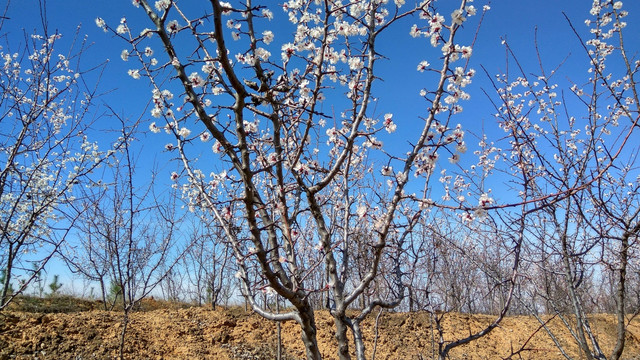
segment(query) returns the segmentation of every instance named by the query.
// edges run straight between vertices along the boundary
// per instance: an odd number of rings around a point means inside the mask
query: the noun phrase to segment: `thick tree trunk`
[[[344,313],[345,312],[337,312],[334,314],[334,318],[336,329],[335,337],[338,343],[338,356],[340,360],[350,360],[349,345],[347,334],[349,326],[348,327],[349,321]]]
[[[298,309],[300,318],[299,321],[302,331],[302,339],[305,347],[307,358],[309,360],[321,360],[322,357],[319,351],[317,340],[317,331],[315,323],[315,319],[313,309],[308,305],[304,308]]]

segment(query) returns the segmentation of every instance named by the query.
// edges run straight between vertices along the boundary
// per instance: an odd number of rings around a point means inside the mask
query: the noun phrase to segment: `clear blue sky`
[[[538,70],[533,42],[536,25],[542,57],[548,70],[556,66],[566,57],[570,55],[562,76],[583,80],[587,64],[583,52],[562,13],[566,12],[578,30],[587,36],[587,28],[584,23],[591,5],[591,0],[495,0],[490,2],[491,9],[486,16],[473,51],[471,66],[479,72],[469,90],[473,99],[464,105],[466,110],[454,120],[463,124],[465,128],[478,132],[483,123],[493,123],[493,111],[479,88],[490,88],[479,65],[485,66],[490,73],[497,73],[504,69],[505,53],[500,39],[505,36],[525,67],[533,72]],[[110,59],[99,87],[104,91],[114,90],[101,99],[126,117],[137,118],[142,114],[146,120],[150,118],[149,112],[143,110],[151,94],[149,84],[142,80],[135,81],[125,73],[133,65],[120,60],[120,52],[127,46],[124,41],[104,32],[95,25],[95,19],[100,16],[115,27],[124,15],[135,30],[152,25],[141,9],[134,8],[129,0],[105,1],[48,0],[47,5],[47,18],[50,31],[59,31],[70,41],[79,24],[81,34],[86,34],[93,45],[84,57],[84,67],[88,68]],[[409,28],[413,20],[407,19],[404,26],[399,26],[398,31],[385,33],[377,49],[390,60],[379,63],[380,75],[385,81],[377,86],[394,90],[386,93],[378,92],[380,112],[393,112],[396,118],[415,119],[416,115],[423,115],[425,105],[417,93],[424,86],[424,79],[417,75],[415,54],[425,53],[423,58],[431,61],[433,52],[426,39],[414,39],[409,36]],[[12,0],[1,33],[8,33],[10,45],[17,44],[23,37],[23,31],[43,33],[37,0]],[[626,0],[623,7],[629,11],[627,34],[640,34],[640,0]],[[148,160],[162,160],[156,157],[166,140],[151,136],[146,138],[142,157]],[[398,123],[399,135],[394,142],[385,142],[391,146],[403,146],[412,129]],[[272,10],[276,18],[273,22],[274,32],[278,36],[278,24],[287,20],[278,5]],[[638,49],[640,37],[626,36],[629,48]],[[182,4],[206,7],[209,1],[183,0]],[[466,38],[469,43],[476,28],[466,28]],[[477,0],[473,4],[479,9],[488,2]],[[450,0],[437,1],[435,6],[446,6]],[[97,115],[105,112],[105,108],[96,108]],[[475,26],[474,20],[466,26]],[[449,12],[443,11],[448,20]]]
[[[468,127],[481,120],[491,121],[491,112],[478,88],[488,86],[478,64],[484,65],[491,73],[497,73],[504,69],[505,59],[504,47],[500,45],[501,37],[505,36],[526,67],[534,72],[538,68],[533,46],[534,28],[538,27],[538,38],[544,61],[548,68],[554,67],[570,53],[569,62],[564,66],[565,74],[571,76],[572,71],[586,69],[585,57],[561,12],[565,13],[586,36],[587,27],[583,25],[592,1],[584,0],[495,0],[490,2],[491,9],[486,16],[473,52],[471,64],[479,73],[470,89],[473,101],[465,105],[466,112],[457,119]],[[132,64],[121,61],[119,55],[126,45],[123,41],[103,32],[93,22],[100,16],[115,27],[121,17],[125,16],[130,24],[142,24],[133,27],[140,28],[151,25],[142,10],[132,6],[130,0],[108,1],[96,1],[48,0],[47,5],[47,17],[50,30],[57,30],[69,40],[81,23],[81,33],[88,35],[88,41],[94,44],[84,58],[85,68],[110,59],[100,86],[105,91],[113,89],[118,90],[102,98],[111,106],[129,117],[138,117],[149,98],[150,88],[144,81],[135,81],[125,74]],[[423,109],[423,104],[418,95],[419,89],[425,86],[423,78],[417,76],[415,53],[423,52],[426,59],[431,59],[433,53],[427,43],[428,39],[413,39],[408,34],[408,27],[414,22],[408,18],[405,26],[397,26],[398,31],[385,33],[377,49],[390,59],[379,63],[384,87],[406,89],[406,91],[393,91],[380,97],[382,107],[387,103],[392,104],[394,115],[413,108],[418,115]],[[37,0],[14,1],[10,1],[9,20],[5,21],[3,32],[9,32],[11,37],[22,37],[23,30],[42,32]],[[626,0],[623,6],[631,13],[627,34],[640,33],[639,21],[632,21],[640,16],[640,1]],[[287,22],[284,14],[278,6],[273,11],[276,18],[272,23]],[[187,1],[205,9],[208,2]],[[469,41],[475,29],[467,28],[465,32]],[[480,8],[488,2],[474,1],[475,7]],[[639,42],[640,37],[633,38],[628,36],[627,41]],[[436,6],[445,6],[449,1],[438,1]],[[466,26],[476,26],[474,21]],[[404,130],[399,123],[399,131]],[[275,1],[266,3],[280,4]]]
[[[495,0],[490,2],[491,9],[486,16],[472,59],[472,66],[479,70],[478,64],[482,64],[494,73],[500,71],[504,64],[504,51],[499,38],[505,36],[524,62],[530,61],[531,69],[535,68],[536,61],[533,50],[534,27],[538,26],[538,37],[543,53],[543,59],[549,67],[554,66],[570,53],[584,66],[584,57],[562,14],[566,12],[580,30],[587,30],[583,22],[587,15],[592,1],[586,0]],[[129,0],[101,1],[48,0],[47,5],[47,16],[50,30],[57,30],[70,40],[78,25],[82,25],[81,31],[94,45],[85,58],[85,67],[102,62],[106,59],[111,60],[100,86],[105,90],[118,89],[114,96],[105,98],[116,109],[135,116],[148,99],[149,87],[143,81],[134,81],[125,74],[131,65],[120,60],[120,52],[125,46],[123,41],[103,32],[94,25],[95,17],[102,17],[115,27],[121,17],[126,16],[130,23],[151,25],[142,10],[134,8]],[[396,96],[388,95],[387,99],[398,105],[415,106],[418,89],[424,85],[416,74],[415,52],[428,50],[425,39],[414,39],[408,36],[408,29],[402,26],[402,31],[386,33],[378,49],[391,60],[379,64],[383,68],[382,77],[390,86],[397,80],[406,85],[407,93]],[[3,32],[9,32],[12,37],[22,37],[23,30],[41,32],[39,8],[36,0],[10,1],[9,14],[10,19],[5,22]],[[623,6],[630,12],[628,34],[640,33],[638,22],[631,21],[640,14],[640,1],[626,0]],[[276,8],[274,25],[280,20],[286,20],[281,9]],[[206,7],[208,2],[188,0],[196,6]],[[475,6],[479,8],[488,2],[474,1]],[[442,6],[448,1],[438,1],[435,5]],[[466,29],[467,35],[473,35],[473,29]],[[278,0],[266,3],[280,4]],[[413,20],[407,19],[407,27]],[[475,83],[483,83],[479,77]],[[637,41],[628,36],[628,40]],[[480,94],[471,94],[476,98]]]

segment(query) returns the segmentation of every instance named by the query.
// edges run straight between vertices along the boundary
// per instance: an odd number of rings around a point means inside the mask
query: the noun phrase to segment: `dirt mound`
[[[188,308],[158,309],[131,313],[127,331],[125,353],[125,359],[274,359],[276,352],[276,325],[240,308],[218,309],[192,307]],[[48,313],[6,312],[0,315],[0,359],[110,359],[117,356],[123,326],[121,313],[95,310],[70,313]],[[514,358],[537,359],[563,359],[562,355],[535,319],[528,317],[509,317],[496,329],[486,337],[454,350],[450,357],[454,359],[499,359],[521,350]],[[432,332],[435,325],[428,313],[385,313],[379,318],[376,359],[423,359],[432,358],[437,341],[437,333]],[[442,321],[445,340],[455,340],[481,328],[494,319],[490,316],[478,315],[448,314]],[[336,346],[333,336],[333,320],[327,312],[321,311],[317,313],[318,338],[323,356],[328,359],[335,358]],[[282,337],[285,359],[303,359],[304,352],[297,324],[289,322],[282,324]],[[614,316],[597,315],[590,318],[602,348],[608,352],[613,348],[615,331]],[[624,359],[640,359],[640,322],[635,321],[629,329]],[[570,356],[578,357],[576,348],[569,333],[557,318],[548,323]],[[371,358],[375,336],[374,317],[362,326],[367,340],[367,357]]]

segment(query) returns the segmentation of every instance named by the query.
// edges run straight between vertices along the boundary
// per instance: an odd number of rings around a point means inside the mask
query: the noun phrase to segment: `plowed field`
[[[124,353],[126,359],[275,359],[277,339],[275,323],[266,320],[241,308],[217,309],[202,307],[185,308],[157,308],[153,310],[132,312],[126,333]],[[117,357],[123,325],[121,312],[113,311],[87,310],[68,313],[40,313],[9,310],[0,314],[0,359],[111,359]],[[483,338],[454,350],[451,354],[451,359],[500,359],[505,358],[522,359],[560,359],[564,358],[547,333],[533,317],[507,317],[499,327]],[[379,319],[377,329],[376,359],[430,359],[435,356],[433,350],[439,340],[430,316],[426,313],[383,313]],[[491,322],[494,317],[483,315],[448,314],[442,321],[445,340],[454,340],[466,336]],[[336,344],[333,335],[333,320],[327,312],[319,311],[316,316],[319,343],[325,359],[335,359]],[[296,322],[282,323],[283,359],[304,359],[304,351]],[[592,326],[601,346],[606,353],[610,353],[615,341],[615,318],[609,315],[595,315],[590,318]],[[556,317],[547,324],[570,357],[579,359],[576,346],[567,328]],[[640,359],[640,321],[635,320],[630,326],[624,359]],[[375,330],[375,313],[363,327],[369,360],[374,349]]]

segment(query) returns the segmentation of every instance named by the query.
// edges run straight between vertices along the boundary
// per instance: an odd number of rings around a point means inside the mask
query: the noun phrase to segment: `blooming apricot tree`
[[[36,34],[29,36],[22,52],[10,52],[11,47],[0,50],[2,61],[0,73],[0,266],[5,276],[0,297],[0,309],[4,308],[15,295],[23,291],[57,250],[75,220],[61,211],[61,207],[73,200],[72,189],[86,175],[96,168],[107,155],[98,150],[97,144],[88,140],[86,133],[91,125],[86,116],[95,93],[95,89],[87,88],[83,78],[84,73],[77,65],[77,60],[85,47],[80,38],[76,39],[82,46],[63,53],[58,50],[62,35],[55,33],[44,36]],[[15,280],[16,273],[22,277],[16,292],[10,293],[11,281]]]
[[[359,323],[375,306],[392,307],[401,302],[404,292],[399,256],[404,242],[423,209],[432,203],[418,195],[419,206],[409,205],[405,188],[412,174],[427,185],[440,153],[448,151],[453,162],[466,149],[461,127],[448,127],[449,117],[463,110],[459,102],[469,97],[463,90],[475,73],[463,63],[471,56],[471,47],[455,43],[456,33],[466,18],[477,13],[471,2],[462,1],[448,19],[438,13],[429,1],[411,8],[400,1],[355,2],[346,6],[338,2],[288,2],[282,7],[295,29],[293,40],[280,43],[278,55],[272,55],[275,33],[267,28],[273,15],[269,8],[248,1],[237,5],[211,0],[211,13],[191,17],[174,1],[133,1],[149,15],[153,27],[134,34],[124,18],[114,32],[127,36],[132,47],[121,52],[124,60],[136,57],[142,66],[128,72],[135,79],[145,76],[153,85],[153,116],[164,121],[150,124],[151,132],[165,132],[175,137],[165,150],[179,152],[185,172],[173,175],[193,210],[216,217],[226,230],[227,241],[234,250],[239,265],[243,291],[257,313],[274,320],[295,320],[300,323],[308,358],[320,358],[309,296],[319,292],[328,292],[327,303],[335,319],[340,358],[350,358],[346,331],[353,330],[357,357],[365,356]],[[376,41],[380,34],[405,17],[415,15],[422,21],[407,30],[414,36],[428,36],[432,46],[442,49],[442,60],[433,90],[422,94],[428,102],[424,119],[417,119],[420,130],[406,153],[394,154],[383,151],[381,134],[395,132],[397,125],[391,112],[377,113],[372,105],[376,63],[381,57],[376,51]],[[373,298],[356,317],[348,317],[345,310],[374,285],[383,262],[390,263],[391,291],[385,298]],[[255,302],[255,292],[270,291],[287,300],[296,310],[281,314],[270,313]],[[365,236],[361,246],[370,250],[361,276],[351,275],[354,236]],[[179,99],[158,80],[160,73],[171,67],[184,87]],[[157,60],[147,38],[159,37],[167,56],[165,60]],[[326,280],[323,287],[307,287],[307,277],[322,269]],[[341,107],[339,117],[328,113],[327,101]],[[203,152],[198,143],[212,141],[211,152]],[[430,70],[428,61],[419,61],[418,71]],[[217,159],[206,173],[203,167],[211,156]],[[192,131],[195,118],[201,123],[197,132]],[[97,25],[107,27],[100,18]]]

